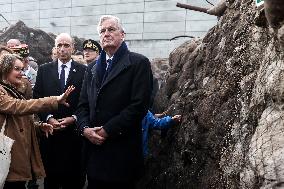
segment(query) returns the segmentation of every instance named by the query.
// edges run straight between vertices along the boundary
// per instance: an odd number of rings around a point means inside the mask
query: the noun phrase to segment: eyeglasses
[[[24,67],[14,66],[14,70],[18,72],[24,72]]]
[[[106,33],[107,30],[109,33],[113,33],[119,29],[114,27],[110,27],[108,28],[103,28],[99,31],[101,35]]]
[[[59,48],[63,47],[66,48],[70,48],[72,46],[70,44],[66,43],[59,43],[59,45],[58,43],[56,47]]]

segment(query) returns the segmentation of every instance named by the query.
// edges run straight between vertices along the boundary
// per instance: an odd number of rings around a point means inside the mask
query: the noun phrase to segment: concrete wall
[[[169,41],[172,37],[183,35],[191,35],[197,37],[203,36],[210,28],[216,24],[216,17],[205,14],[178,8],[176,6],[177,1],[169,0],[0,0],[0,13],[12,24],[21,19],[27,26],[41,29],[47,32],[51,32],[57,34],[62,32],[66,32],[79,37],[90,38],[98,40],[98,36],[96,30],[96,25],[100,16],[104,14],[110,14],[118,16],[122,21],[127,34],[126,38],[131,50],[144,54],[150,58],[163,58],[168,57],[169,52],[189,38],[180,38],[177,40]],[[177,2],[200,6],[211,7],[205,0],[181,0]],[[4,29],[10,25],[1,17],[0,20],[0,28]],[[217,0],[209,0],[215,4]]]

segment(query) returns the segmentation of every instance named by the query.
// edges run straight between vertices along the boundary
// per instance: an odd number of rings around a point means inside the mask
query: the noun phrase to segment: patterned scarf
[[[16,90],[17,89],[12,86],[1,81],[0,80],[0,85],[13,97],[19,99],[25,99],[24,95],[20,92]]]

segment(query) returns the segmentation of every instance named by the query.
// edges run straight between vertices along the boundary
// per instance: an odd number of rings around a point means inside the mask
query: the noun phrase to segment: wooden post
[[[211,12],[211,14],[206,11],[209,9],[205,8],[199,7],[186,4],[177,3],[176,6],[178,7],[187,9],[195,11],[201,12],[212,15],[217,16],[219,15],[212,14]]]

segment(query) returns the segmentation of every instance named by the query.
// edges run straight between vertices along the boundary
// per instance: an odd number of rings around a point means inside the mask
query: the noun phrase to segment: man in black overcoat
[[[87,171],[88,185],[88,189],[101,188],[134,188],[137,180],[141,175],[143,169],[142,140],[142,133],[141,122],[149,107],[149,103],[152,89],[152,74],[149,60],[145,56],[129,51],[124,41],[125,33],[120,22],[119,18],[110,15],[101,17],[97,28],[99,33],[101,45],[103,49],[97,61],[89,65],[86,72],[79,103],[77,114],[78,119],[77,123],[85,140],[85,163]]]
[[[35,98],[60,95],[68,86],[72,85],[76,88],[70,95],[67,100],[70,106],[68,107],[60,105],[57,111],[38,114],[41,120],[50,124],[54,127],[53,135],[50,135],[48,138],[42,137],[40,143],[41,151],[47,177],[45,178],[44,183],[45,189],[71,189],[69,188],[79,189],[83,187],[85,178],[80,165],[82,145],[82,139],[76,132],[75,120],[77,119],[74,113],[77,107],[78,103],[86,66],[83,65],[76,62],[71,59],[71,55],[74,49],[74,45],[73,40],[69,34],[63,33],[57,36],[55,40],[55,46],[58,52],[58,59],[54,61],[40,66],[38,70],[38,74],[33,93]]]

